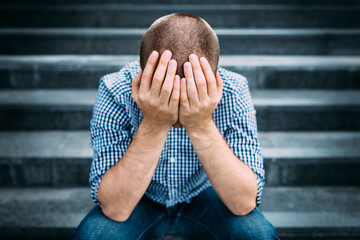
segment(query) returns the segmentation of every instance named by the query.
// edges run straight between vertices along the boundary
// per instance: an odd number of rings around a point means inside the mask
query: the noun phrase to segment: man
[[[218,67],[219,47],[217,36],[210,26],[201,18],[186,14],[172,14],[156,20],[145,34],[142,41],[140,55],[140,63],[134,62],[128,64],[118,72],[104,76],[101,80],[91,123],[91,144],[94,150],[94,154],[90,177],[93,198],[97,205],[85,218],[74,233],[74,239],[160,239],[169,228],[184,239],[276,239],[275,230],[258,209],[264,182],[264,172],[262,158],[258,141],[255,114],[246,80],[240,75]]]

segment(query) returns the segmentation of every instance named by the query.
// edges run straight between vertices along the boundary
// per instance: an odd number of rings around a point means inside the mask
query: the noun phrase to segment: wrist
[[[158,134],[165,134],[167,135],[170,130],[171,126],[171,125],[162,124],[156,123],[145,118],[143,118],[141,122],[141,125],[144,130],[145,131],[149,133]]]
[[[198,154],[205,151],[205,152],[211,150],[215,145],[219,144],[219,139],[222,139],[221,133],[219,131],[214,121],[212,121],[206,124],[205,124],[200,128],[194,128],[190,130],[186,130],[195,150]]]
[[[217,132],[217,128],[215,122],[212,120],[214,119],[211,119],[207,121],[204,121],[200,124],[189,126],[184,127],[190,138],[191,136],[198,137],[205,136],[210,134],[216,130]]]

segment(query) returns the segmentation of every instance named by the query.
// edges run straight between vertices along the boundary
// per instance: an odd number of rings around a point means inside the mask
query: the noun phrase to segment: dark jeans
[[[116,239],[132,240],[139,239],[159,239],[169,230],[171,230],[184,239],[194,239],[198,240],[205,239],[222,239],[226,240],[233,239],[247,239],[256,240],[277,239],[274,228],[257,208],[245,216],[235,216],[230,212],[220,199],[212,187],[210,187],[192,200],[190,204],[184,203],[168,208],[155,202],[144,196],[136,207],[127,221],[122,223],[114,221],[103,215],[100,207],[96,206],[83,220],[73,234],[73,239],[79,239],[94,240],[107,239],[111,240]]]

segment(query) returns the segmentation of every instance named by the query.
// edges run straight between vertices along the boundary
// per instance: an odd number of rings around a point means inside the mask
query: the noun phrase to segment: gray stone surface
[[[235,3],[244,4],[272,4],[293,5],[291,4],[300,5],[319,5],[317,4],[326,5],[332,4],[345,5],[349,5],[356,6],[360,5],[360,0],[328,0],[325,2],[322,0],[235,0],[237,1],[231,0],[122,0],[121,3],[128,4],[177,4],[222,4],[229,3],[231,4]],[[97,4],[114,3],[118,4],[120,2],[117,0],[54,0],[50,3],[55,4],[64,5],[71,4]],[[37,4],[49,4],[49,2],[45,0],[2,0],[1,4],[5,5],[22,4],[27,4],[31,3],[32,5]]]
[[[306,29],[295,30],[288,29],[215,29],[219,38],[221,49],[221,54],[229,54],[234,55],[238,54],[275,55],[360,55],[360,30]],[[0,29],[0,55],[53,54],[138,54],[141,38],[146,29],[118,29],[74,28],[62,29]]]
[[[255,106],[296,106],[337,106],[360,106],[360,91],[320,91],[298,90],[258,90],[252,92],[253,101]]]
[[[277,229],[280,236],[302,229],[302,230],[308,237],[319,232],[324,231],[330,236],[345,228],[356,231],[360,223],[360,212],[357,206],[360,199],[360,192],[358,188],[266,188],[263,195],[263,202],[261,208],[265,215],[273,224]],[[45,188],[2,188],[0,191],[0,215],[3,216],[0,220],[0,236],[15,234],[20,227],[31,234],[31,229],[37,229],[45,235],[50,233],[52,229],[65,229],[65,235],[71,233],[70,230],[75,228],[90,209],[94,206],[90,199],[90,190],[87,188],[67,188],[63,189]]]
[[[266,158],[284,158],[288,157],[295,158],[304,158],[321,157],[325,158],[336,157],[360,157],[360,132],[259,132],[259,139],[263,153]],[[64,157],[75,158],[87,158],[92,157],[92,152],[90,148],[90,131],[19,131],[17,132],[0,132],[0,154],[2,158],[8,157],[11,158],[60,158]]]
[[[353,57],[331,56],[242,56],[222,55],[220,58],[220,65],[234,71],[242,74],[247,77],[249,85],[251,89],[360,89],[360,58],[355,56]],[[138,60],[138,56],[134,55],[48,55],[37,56],[34,55],[30,56],[0,56],[0,88],[5,89],[54,89],[58,88],[63,89],[96,89],[99,83],[99,79],[105,74],[117,71],[130,61]]]
[[[0,10],[0,27],[148,27],[156,19],[164,15],[175,12],[184,12],[197,15],[203,17],[212,27],[259,28],[357,28],[360,26],[360,7],[353,6],[335,5],[326,6],[322,5],[314,6],[286,5],[252,5],[230,4],[174,5],[165,4],[161,5],[157,4],[140,4],[136,5],[122,4],[113,4],[107,5],[102,3],[95,5],[67,5],[57,6],[52,4],[39,6],[27,5],[17,5],[3,6]]]
[[[360,132],[354,132],[260,132],[259,138],[262,149],[266,171],[266,182],[268,186],[360,186],[358,175],[360,168],[360,148]],[[88,131],[42,131],[38,132],[0,132],[0,186],[87,186],[89,170],[92,156],[92,151],[89,145],[90,135]]]
[[[339,91],[305,90],[255,90],[251,92],[255,106],[308,106],[360,106],[360,91],[353,91],[349,90],[345,91]],[[19,105],[24,106],[28,105],[29,106],[64,106],[68,105],[83,106],[93,106],[97,92],[96,90],[71,90],[0,90],[0,104],[4,106],[15,106]]]
[[[263,91],[252,91],[254,104],[257,111],[258,128],[262,131],[272,131],[293,130],[298,131],[305,130],[309,131],[324,130],[360,130],[360,125],[358,119],[360,116],[360,95],[358,91],[307,91],[303,90],[291,91],[283,91],[271,90]],[[0,130],[34,130],[38,129],[47,130],[80,130],[89,129],[89,124],[91,117],[93,104],[96,94],[96,90],[7,90],[9,91],[2,90],[0,94]]]
[[[257,112],[260,139],[266,172],[266,183],[261,208],[276,228],[281,239],[331,239],[360,239],[360,177],[360,95],[360,0],[182,0],[125,0],[120,2],[116,0],[52,0],[2,0],[0,4],[0,214],[0,239],[69,239],[74,228],[93,205],[88,187],[88,177],[92,154],[89,144],[89,124],[100,76],[116,71],[129,61],[138,59],[140,38],[152,21],[169,12],[183,11],[201,15],[214,27],[219,36],[222,54],[220,64],[247,77]],[[175,235],[169,234],[161,240],[179,240]]]
[[[0,152],[1,158],[18,158],[16,159],[28,158],[92,158],[92,151],[90,147],[90,131],[40,131],[34,132],[30,132],[0,132]]]
[[[13,106],[76,106],[85,106],[90,107],[94,104],[97,92],[96,90],[80,90],[82,89],[73,90],[34,90],[4,91],[0,91],[0,104],[4,105]]]

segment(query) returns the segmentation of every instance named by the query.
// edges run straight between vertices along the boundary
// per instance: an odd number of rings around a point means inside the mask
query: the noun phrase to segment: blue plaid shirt
[[[100,205],[97,199],[97,192],[102,176],[121,159],[131,142],[142,120],[142,114],[132,98],[131,82],[140,69],[138,62],[130,62],[119,71],[105,76],[101,78],[91,122],[91,145],[94,152],[89,181],[91,185],[92,195],[95,202]],[[219,130],[235,155],[249,166],[256,173],[258,187],[257,204],[259,206],[264,183],[264,176],[263,159],[257,137],[257,127],[255,113],[246,78],[238,74],[219,67],[218,70],[223,80],[223,96],[218,106],[213,114],[213,118]],[[154,201],[164,205],[170,207],[182,202],[190,202],[192,198],[211,186],[210,182],[193,148],[185,129],[181,128],[172,128],[169,132],[160,157],[159,162],[150,184],[145,194]]]

